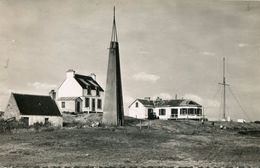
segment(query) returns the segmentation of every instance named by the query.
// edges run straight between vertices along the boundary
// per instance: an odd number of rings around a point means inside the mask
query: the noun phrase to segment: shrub
[[[28,128],[28,126],[23,123],[25,122],[14,120],[16,119],[12,120],[7,121],[9,120],[0,119],[0,133],[8,132],[12,132],[10,131],[14,129],[24,128]]]
[[[40,122],[35,122],[37,123],[34,123],[32,127],[37,131],[41,130],[39,129],[43,127],[44,127],[44,123]]]

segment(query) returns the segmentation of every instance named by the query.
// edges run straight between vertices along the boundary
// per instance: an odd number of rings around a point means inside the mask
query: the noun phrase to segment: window
[[[135,104],[138,109],[138,102],[135,103],[137,104]]]
[[[89,98],[85,98],[85,107],[89,107],[89,100],[90,102]]]
[[[62,108],[65,108],[65,102],[62,102],[61,106],[62,104]]]
[[[49,122],[49,118],[45,118],[45,122],[43,123],[47,124]]]
[[[89,85],[87,89],[87,94],[90,95],[91,95],[91,87]]]
[[[164,109],[159,109],[159,115],[162,115],[160,116],[165,115],[166,115],[166,110]]]
[[[193,108],[189,108],[188,111],[189,116],[190,115],[194,115],[194,109]]]
[[[180,108],[180,115],[187,115],[187,109],[186,108],[182,108],[181,110]]]
[[[197,109],[194,109],[194,115],[197,115]]]
[[[96,103],[94,102],[96,102],[94,98],[92,100],[92,111],[95,112],[96,111],[96,107],[95,109],[96,106]]]
[[[201,109],[197,109],[197,115],[200,116],[202,115],[202,110]]]
[[[99,96],[100,96],[100,92],[98,87],[96,90],[96,95]]]
[[[177,118],[178,116],[178,109],[171,109],[171,117]]]
[[[100,99],[98,99],[97,106],[98,109],[101,109],[102,107],[102,100]]]
[[[24,124],[25,127],[28,127],[29,125],[29,117],[21,117],[20,121]]]

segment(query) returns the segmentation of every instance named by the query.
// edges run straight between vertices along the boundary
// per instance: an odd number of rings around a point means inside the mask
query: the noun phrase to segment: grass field
[[[148,121],[141,123],[144,125],[140,131],[139,122],[134,120],[128,120],[126,127],[112,128],[99,127],[97,128],[65,128],[49,131],[33,132],[29,131],[14,133],[0,134],[0,166],[12,166],[16,167],[39,166],[59,166],[63,167],[68,166],[72,167],[77,166],[108,166],[127,167],[142,166],[146,167],[151,166],[168,166],[166,167],[191,166],[197,167],[216,166],[233,166],[258,167],[260,164],[260,124],[219,123],[215,123],[214,126],[209,121],[202,125],[201,122],[193,121],[152,121],[150,126]],[[219,124],[224,124],[228,128],[224,130],[219,128]]]

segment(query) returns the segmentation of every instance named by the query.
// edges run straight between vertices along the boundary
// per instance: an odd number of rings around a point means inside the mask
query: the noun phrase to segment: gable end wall
[[[20,118],[20,112],[17,105],[16,101],[13,94],[11,94],[11,95],[8,102],[5,112],[3,116],[4,119],[6,119],[14,117],[17,119],[15,120],[19,120]]]

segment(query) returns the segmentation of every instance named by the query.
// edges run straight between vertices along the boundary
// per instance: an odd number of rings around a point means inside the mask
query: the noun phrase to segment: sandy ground
[[[125,167],[142,166],[146,167],[151,166],[161,166],[172,167],[185,166],[204,167],[208,166],[212,167],[231,166],[258,167],[260,164],[260,136],[259,132],[253,134],[245,134],[249,131],[254,130],[260,131],[260,124],[248,124],[226,123],[227,130],[218,129],[221,123],[216,123],[213,127],[210,121],[202,125],[201,122],[191,121],[161,121],[157,120],[150,123],[146,121],[142,123],[144,125],[141,131],[137,121],[128,121],[127,126],[119,128],[107,128],[103,127],[95,128],[65,128],[52,131],[30,132],[20,132],[16,133],[0,134],[0,166],[26,167],[29,166],[59,166],[63,167],[68,166],[72,167],[77,166],[110,166]],[[244,130],[243,134],[237,133]]]

